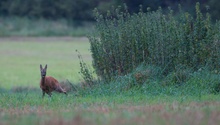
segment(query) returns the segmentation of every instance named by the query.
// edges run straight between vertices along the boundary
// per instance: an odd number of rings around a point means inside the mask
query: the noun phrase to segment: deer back
[[[46,76],[43,80],[42,78],[40,84],[41,89],[46,90],[44,89],[49,89],[49,91],[53,91],[57,89],[58,87],[59,89],[59,85],[60,86],[58,81],[54,78],[50,76]]]

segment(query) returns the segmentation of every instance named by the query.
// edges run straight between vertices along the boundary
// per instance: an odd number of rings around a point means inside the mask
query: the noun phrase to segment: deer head
[[[45,68],[42,68],[42,65],[40,64],[41,77],[44,78],[45,78],[46,75],[47,65],[46,63]]]

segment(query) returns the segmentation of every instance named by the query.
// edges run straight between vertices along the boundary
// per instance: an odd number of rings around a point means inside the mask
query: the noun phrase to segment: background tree
[[[206,11],[208,9],[215,19],[219,19],[220,11],[219,7],[220,3],[216,0],[160,0],[153,0],[155,1],[149,0],[94,0],[64,0],[66,1],[60,0],[5,0],[1,0],[0,3],[0,16],[16,16],[21,17],[38,18],[55,19],[64,18],[74,20],[93,20],[92,11],[94,8],[98,8],[100,12],[104,12],[111,9],[112,6],[116,6],[121,5],[124,3],[128,6],[128,10],[133,13],[134,12],[138,12],[139,10],[139,5],[142,5],[144,10],[146,11],[146,8],[149,7],[153,10],[157,10],[159,6],[162,8],[166,9],[169,5],[174,11],[178,10],[178,4],[181,4],[183,9],[189,11],[193,11],[194,6],[196,2],[200,2],[201,4],[201,9],[202,11]]]

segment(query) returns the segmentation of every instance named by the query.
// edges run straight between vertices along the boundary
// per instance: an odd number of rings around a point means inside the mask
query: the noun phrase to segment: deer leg
[[[51,97],[52,95],[52,93],[50,92],[46,94],[50,95],[48,96]]]
[[[45,91],[42,90],[42,97],[43,99],[45,95]]]

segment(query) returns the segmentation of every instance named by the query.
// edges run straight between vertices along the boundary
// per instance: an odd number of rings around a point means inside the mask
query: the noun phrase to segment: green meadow
[[[79,83],[82,79],[79,73],[80,69],[77,49],[82,56],[84,61],[89,65],[92,61],[89,49],[89,41],[85,38],[74,38],[64,37],[60,38],[52,37],[47,38],[41,37],[32,38],[12,37],[8,38],[0,38],[0,54],[1,58],[0,63],[0,84],[1,88],[0,93],[0,124],[6,125],[10,124],[23,125],[27,124],[40,125],[45,125],[49,124],[58,125],[84,125],[88,124],[95,125],[103,125],[121,124],[132,125],[136,124],[173,125],[177,124],[180,125],[191,124],[196,125],[207,124],[218,125],[220,118],[220,99],[219,95],[209,94],[200,95],[182,94],[172,94],[162,94],[164,90],[170,93],[178,93],[178,91],[171,87],[165,88],[157,87],[152,85],[142,87],[148,87],[148,92],[144,92],[133,89],[119,93],[110,92],[104,89],[115,87],[109,86],[99,87],[89,90],[90,88],[83,90],[69,92],[67,97],[63,94],[53,93],[52,98],[48,98],[47,94],[43,100],[42,95],[39,85],[40,75],[39,64],[43,65],[48,64],[48,70],[47,74],[56,78],[60,81],[68,80],[75,84]],[[35,88],[21,91],[14,91],[14,89],[19,87],[26,87]],[[161,91],[161,94],[156,94],[156,91]],[[186,90],[180,90],[180,93],[184,91]],[[117,83],[119,86],[120,82]],[[192,90],[186,92],[191,92]]]
[[[91,59],[89,49],[89,44],[87,38],[75,38],[67,37],[55,38],[57,37],[51,38],[39,38],[41,37],[31,38],[12,37],[8,38],[1,38],[0,43],[0,58],[1,56],[0,65],[0,86],[3,88],[9,89],[13,87],[22,86],[35,87],[39,87],[40,76],[40,72],[39,65],[41,64],[43,65],[48,64],[48,70],[47,74],[55,77],[60,81],[64,81],[68,79],[69,81],[74,82],[78,82],[82,79],[79,73],[80,70],[79,65],[78,53],[75,51],[78,50],[85,57],[84,61],[91,64]]]
[[[211,95],[207,96],[203,96],[199,98],[195,96],[184,97],[166,96],[148,96],[141,94],[137,95],[137,94],[128,96],[123,94],[116,95],[102,96],[74,96],[72,93],[67,96],[59,94],[54,94],[52,98],[47,98],[42,99],[39,92],[32,92],[28,93],[1,93],[0,107],[0,124],[11,124],[22,125],[26,124],[45,125],[49,124],[58,125],[62,124],[73,125],[84,125],[88,124],[97,125],[110,125],[114,124],[133,125],[139,124],[160,125],[168,124],[166,125],[184,125],[188,124],[199,125],[205,125],[209,124],[214,125],[219,125],[220,115],[220,107],[219,96]],[[184,98],[184,101],[181,99]]]

